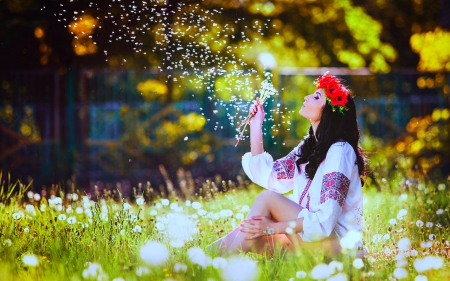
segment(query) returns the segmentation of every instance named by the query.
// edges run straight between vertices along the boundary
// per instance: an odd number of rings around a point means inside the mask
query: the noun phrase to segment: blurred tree
[[[0,30],[2,68],[37,67],[43,65],[108,67],[151,67],[161,66],[165,70],[197,70],[220,65],[225,69],[240,68],[253,65],[259,53],[269,51],[275,55],[279,66],[346,66],[353,68],[367,66],[376,72],[387,72],[393,67],[416,67],[419,58],[409,47],[410,37],[416,33],[433,31],[440,26],[439,12],[442,5],[442,1],[420,0],[411,1],[401,0],[392,1],[380,0],[359,1],[341,0],[292,1],[278,0],[269,1],[253,0],[243,1],[237,0],[223,1],[219,0],[189,1],[158,0],[127,3],[108,1],[93,2],[86,0],[73,1],[39,0],[0,1]],[[211,57],[201,60],[187,59],[186,55],[198,59],[200,53]],[[233,61],[240,57],[243,61]]]

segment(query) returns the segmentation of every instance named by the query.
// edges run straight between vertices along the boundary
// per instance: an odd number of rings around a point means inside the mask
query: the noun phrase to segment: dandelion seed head
[[[416,221],[416,226],[421,227],[423,227],[424,224],[423,221],[419,220]]]
[[[407,270],[403,268],[396,268],[393,273],[393,276],[398,279],[402,279],[407,278],[408,274]]]
[[[174,271],[177,272],[185,272],[187,269],[187,265],[186,265],[182,263],[176,263],[174,266]]]
[[[332,273],[333,274],[343,270],[343,264],[341,262],[337,261],[331,261],[328,265],[329,268]]]
[[[428,281],[427,277],[423,275],[419,275],[415,277],[414,281]]]
[[[360,243],[362,238],[362,236],[361,232],[355,230],[351,230],[347,232],[347,233],[342,239],[341,237],[340,243],[341,247],[345,249],[354,249],[356,245]]]
[[[85,279],[96,278],[100,275],[102,275],[103,271],[101,265],[97,263],[89,263],[91,262],[87,263],[87,268],[84,269],[82,274]]]
[[[317,280],[326,279],[331,276],[332,272],[331,272],[329,267],[325,264],[319,264],[314,267],[310,274],[312,278]]]
[[[76,223],[77,219],[76,221],[76,218],[73,216],[67,218],[67,223],[72,225],[72,224]]]
[[[254,260],[244,257],[231,257],[227,262],[226,266],[222,269],[221,276],[224,281],[251,281],[256,280],[259,272],[257,264]]]
[[[227,260],[225,258],[221,257],[217,257],[212,260],[212,264],[214,268],[218,269],[222,269],[226,267],[227,263]]]
[[[427,222],[426,225],[427,228],[429,228],[433,227],[434,224],[431,222]]]
[[[38,259],[35,255],[31,254],[27,254],[22,257],[22,259],[23,263],[27,266],[31,267],[35,267],[39,264],[39,260]]]
[[[411,244],[410,239],[408,238],[403,238],[399,240],[397,244],[400,251],[407,251],[409,248]]]
[[[144,261],[145,262],[150,265],[158,266],[165,263],[169,258],[170,253],[165,245],[159,242],[150,241],[146,243],[145,243],[143,247],[141,247],[140,252],[140,256]]]
[[[363,261],[361,260],[363,259],[358,258],[353,261],[353,266],[358,269],[361,269],[364,265]]]
[[[438,209],[436,212],[437,215],[439,215],[443,213],[443,210],[442,209]]]
[[[141,276],[148,275],[150,272],[148,268],[146,267],[140,266],[142,267],[138,267],[136,270],[136,274],[137,276]]]
[[[296,274],[296,278],[301,279],[306,277],[307,275],[305,271],[297,271]]]
[[[199,265],[204,268],[206,268],[211,262],[211,260],[205,253],[202,248],[196,247],[192,247],[194,248],[190,248],[187,252],[188,256],[191,261],[192,262]]]

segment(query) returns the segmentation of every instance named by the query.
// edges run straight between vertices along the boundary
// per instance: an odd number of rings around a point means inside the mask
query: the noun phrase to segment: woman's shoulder
[[[350,155],[356,157],[356,154],[352,146],[347,141],[343,140],[339,140],[332,144],[328,150],[327,157],[330,155]]]

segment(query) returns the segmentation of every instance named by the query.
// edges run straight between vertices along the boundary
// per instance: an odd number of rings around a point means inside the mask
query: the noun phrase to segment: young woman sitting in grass
[[[257,197],[247,217],[238,228],[212,244],[212,248],[219,248],[220,252],[228,254],[251,251],[261,253],[272,250],[275,244],[279,242],[292,249],[297,250],[301,248],[320,248],[335,254],[339,253],[341,249],[340,240],[348,234],[354,235],[355,248],[362,247],[361,235],[363,228],[363,204],[362,187],[366,173],[366,161],[362,150],[358,145],[360,134],[357,122],[355,104],[350,92],[337,78],[327,73],[315,80],[316,92],[306,96],[299,113],[311,122],[308,136],[286,156],[276,161],[264,151],[262,139],[262,125],[265,113],[258,98],[249,110],[253,117],[250,121],[250,133],[251,151],[243,156],[242,163],[245,173],[255,183],[267,189]],[[295,202],[280,194],[292,190]]]

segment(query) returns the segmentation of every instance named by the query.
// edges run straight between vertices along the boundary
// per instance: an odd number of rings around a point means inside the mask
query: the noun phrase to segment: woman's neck
[[[311,125],[313,132],[314,135],[317,142],[318,142],[317,136],[316,135],[316,131],[320,121],[312,122],[311,120]]]

